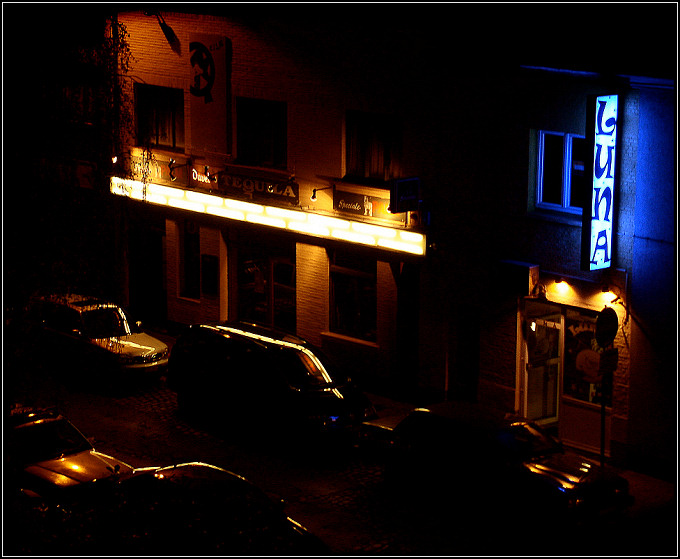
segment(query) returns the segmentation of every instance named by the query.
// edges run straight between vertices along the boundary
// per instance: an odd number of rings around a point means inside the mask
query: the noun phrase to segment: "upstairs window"
[[[283,102],[272,101],[241,97],[237,97],[236,102],[237,134],[237,163],[245,165],[286,169],[287,165],[287,105]]]
[[[135,84],[135,102],[137,121],[137,141],[140,146],[172,150],[183,151],[185,146],[184,127],[184,113],[183,90],[143,84]]]
[[[399,176],[399,168],[401,143],[401,135],[398,126],[390,116],[374,114],[357,111],[348,111],[346,117],[346,178],[352,180],[375,182],[382,182]]]
[[[536,203],[536,208],[563,212],[576,215],[581,215],[585,196],[587,191],[586,178],[586,141],[583,136],[566,133],[539,131],[538,170],[537,182]]]

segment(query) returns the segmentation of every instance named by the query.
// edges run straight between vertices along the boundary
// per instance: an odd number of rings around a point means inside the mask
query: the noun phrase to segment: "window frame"
[[[346,253],[334,249],[329,255],[329,331],[335,334],[373,343],[377,343],[378,312],[377,307],[378,296],[377,277],[378,265],[376,259],[366,258],[362,264],[370,264],[371,271],[367,270],[368,266],[364,269],[360,269],[359,266],[353,267],[350,262],[338,262],[338,252],[341,259]],[[360,319],[354,323],[359,329],[346,327],[347,321],[340,320],[337,314],[338,305],[336,303],[337,278],[340,276],[344,279],[353,279],[359,282],[368,282],[372,291],[370,329],[364,328],[368,323]],[[351,309],[354,317],[361,317],[360,309]],[[360,293],[356,301],[359,305],[363,300]],[[348,311],[348,304],[341,307]]]
[[[143,147],[180,152],[184,152],[186,145],[184,105],[184,93],[182,89],[148,84],[135,83],[134,92],[136,135],[137,144]],[[164,143],[160,141],[160,120],[159,115],[164,116],[164,120],[170,132],[171,139]],[[145,137],[145,127],[149,130],[148,137]],[[152,110],[152,114],[147,113]]]
[[[235,100],[236,122],[236,163],[241,165],[276,169],[287,169],[288,161],[288,104],[284,101],[278,101],[242,96],[237,96]],[[267,116],[267,120],[262,119]]]
[[[347,110],[345,114],[345,179],[358,181],[383,182],[400,176],[400,171],[402,138],[401,127],[398,121],[392,115],[355,110]]]
[[[581,216],[584,208],[570,205],[572,193],[573,145],[575,139],[585,140],[585,136],[580,134],[542,130],[538,130],[538,154],[536,184],[536,200],[535,205],[537,209],[546,210],[577,216]],[[548,135],[562,137],[562,156],[561,193],[561,203],[548,202],[543,200],[544,194],[545,144],[545,139]],[[586,170],[586,162],[584,162],[584,174]]]

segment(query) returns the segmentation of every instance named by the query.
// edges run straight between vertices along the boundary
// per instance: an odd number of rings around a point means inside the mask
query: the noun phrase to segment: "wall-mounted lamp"
[[[171,158],[168,163],[169,174],[171,181],[175,181],[176,180],[176,176],[174,174],[174,170],[178,168],[183,167],[190,166],[191,164],[191,160],[189,160],[184,164],[177,164],[176,166],[176,160],[172,158]]]
[[[328,187],[318,188],[313,189],[313,191],[310,199],[313,201],[313,202],[317,200],[317,194],[316,196],[317,191],[325,190],[329,189],[333,189],[335,186],[336,185],[332,185]]]

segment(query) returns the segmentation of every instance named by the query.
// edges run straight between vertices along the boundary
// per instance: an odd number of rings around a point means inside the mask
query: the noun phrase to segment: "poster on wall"
[[[190,100],[192,140],[194,151],[228,155],[231,151],[230,141],[231,103],[231,71],[232,49],[231,41],[227,37],[211,35],[193,35],[190,40],[187,64],[190,75]]]

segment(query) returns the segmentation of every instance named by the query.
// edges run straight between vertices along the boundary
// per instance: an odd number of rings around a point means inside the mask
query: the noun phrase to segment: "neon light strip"
[[[337,240],[417,255],[425,255],[426,237],[420,233],[333,217],[246,202],[152,183],[147,184],[145,190],[143,182],[111,177],[110,191],[114,194],[158,205],[172,207],[194,212],[212,215],[232,220],[244,221],[280,229],[284,229],[312,236]]]

